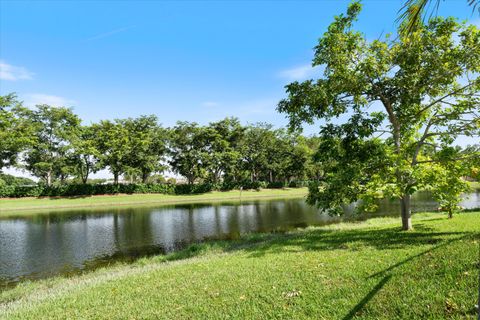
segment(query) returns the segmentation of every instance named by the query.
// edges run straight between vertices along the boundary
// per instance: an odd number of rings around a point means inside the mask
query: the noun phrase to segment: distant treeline
[[[84,184],[63,184],[48,186],[40,184],[38,185],[0,185],[0,198],[37,197],[76,196],[105,195],[110,194],[138,194],[153,193],[175,195],[198,194],[213,191],[226,191],[236,189],[241,189],[245,190],[267,188],[282,188],[286,187],[295,188],[308,186],[309,181],[274,182],[270,183],[259,181],[251,182],[245,181],[237,184],[224,182],[215,184],[209,182],[190,184],[172,184],[168,183],[140,184],[135,183],[121,184],[94,184],[90,183]]]
[[[163,185],[164,193],[192,193],[178,191],[182,187],[172,187],[176,181],[163,179],[162,173],[168,170],[183,177],[186,185],[202,185],[206,189],[224,189],[295,185],[294,181],[317,180],[322,174],[319,166],[313,159],[319,143],[318,137],[308,137],[282,129],[275,129],[272,125],[264,123],[242,125],[237,118],[228,118],[202,126],[194,122],[179,122],[171,128],[162,127],[156,115],[124,119],[106,120],[83,126],[80,119],[70,108],[39,105],[32,109],[26,108],[17,100],[14,94],[0,96],[0,171],[6,167],[16,167],[27,171],[39,179],[39,186],[34,188],[0,179],[4,195],[18,196],[28,189],[29,195],[64,195],[112,193],[103,190],[109,188],[126,189],[122,192],[146,192],[155,185]],[[80,186],[88,183],[90,174],[106,168],[112,173],[114,186]],[[124,181],[130,183],[130,187],[120,185],[122,176]]]

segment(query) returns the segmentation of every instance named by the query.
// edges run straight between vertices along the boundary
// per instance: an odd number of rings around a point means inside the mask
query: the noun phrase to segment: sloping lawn
[[[187,250],[172,255],[146,258],[130,265],[118,265],[71,278],[57,278],[22,284],[0,294],[0,318],[19,319],[297,319],[474,319],[478,293],[480,212],[462,214],[449,220],[443,214],[419,214],[414,216],[414,232],[403,232],[399,230],[400,220],[392,218],[379,218],[360,223],[347,223],[319,228],[312,228],[287,234],[251,235],[237,242],[218,242],[192,246]]]

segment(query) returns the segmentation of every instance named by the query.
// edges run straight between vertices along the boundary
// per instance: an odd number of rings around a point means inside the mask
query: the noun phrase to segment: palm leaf
[[[440,4],[441,0],[407,0],[399,11],[399,17],[397,18],[397,22],[401,23],[400,30],[402,33],[409,34],[413,32],[419,28],[424,22],[427,17],[430,18],[437,14]],[[480,0],[466,0],[468,5],[472,7],[472,11],[478,11],[480,14]]]

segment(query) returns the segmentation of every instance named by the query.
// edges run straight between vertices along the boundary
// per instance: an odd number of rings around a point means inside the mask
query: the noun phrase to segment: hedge
[[[121,193],[128,194],[156,193],[163,194],[179,195],[204,193],[216,190],[225,191],[241,188],[245,190],[250,189],[273,188],[294,187],[302,187],[304,184],[300,182],[291,183],[277,182],[269,183],[262,181],[250,182],[252,181],[244,181],[240,182],[226,182],[218,184],[207,183],[195,184],[191,185],[185,184],[120,184],[116,185],[112,184],[68,184],[48,187],[40,185],[36,186],[22,186],[4,185],[0,186],[0,198],[15,197],[36,197],[59,196],[79,196],[98,195],[117,194]]]

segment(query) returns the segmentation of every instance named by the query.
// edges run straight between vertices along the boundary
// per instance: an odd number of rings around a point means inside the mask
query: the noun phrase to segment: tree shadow
[[[443,247],[445,247],[453,243],[454,242],[460,241],[472,235],[470,234],[465,234],[465,235],[444,241],[437,245],[433,247],[423,251],[415,255],[409,257],[381,271],[375,273],[366,278],[368,279],[373,278],[375,277],[384,275],[389,272],[415,259],[432,252]]]
[[[40,196],[36,197],[37,199],[48,200],[67,200],[72,199],[70,200],[77,199],[90,198],[94,196],[95,195],[73,195],[69,196]]]
[[[390,229],[350,230],[321,230],[305,231],[300,234],[294,234],[273,235],[252,241],[244,241],[240,249],[235,243],[225,248],[225,251],[229,251],[241,249],[249,253],[252,258],[260,257],[269,254],[278,254],[284,252],[317,251],[342,250],[348,250],[355,251],[366,247],[370,247],[380,250],[402,249],[414,245],[438,245],[450,240],[458,240],[462,237],[471,234],[466,232],[435,232],[428,228],[419,229],[413,232],[402,232],[397,228],[388,228]]]
[[[389,275],[388,275],[381,279],[381,280],[360,302],[356,305],[352,309],[346,316],[341,319],[346,320],[354,319],[352,318],[357,315],[372,298],[378,293],[391,278],[393,276]]]

